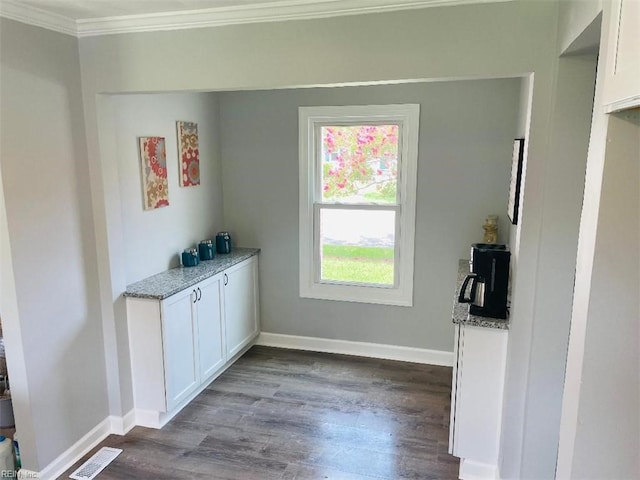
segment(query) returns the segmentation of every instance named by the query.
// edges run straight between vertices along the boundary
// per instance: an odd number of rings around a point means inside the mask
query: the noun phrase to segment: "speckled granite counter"
[[[453,305],[453,311],[452,313],[453,323],[483,327],[487,328],[508,329],[509,323],[509,319],[499,319],[477,316],[469,314],[469,304],[459,303],[458,299],[461,286],[466,276],[469,272],[469,260],[459,260],[457,284]]]
[[[230,254],[216,254],[213,260],[203,261],[195,267],[177,267],[142,280],[128,286],[123,295],[129,297],[156,299],[162,300],[229,268],[257,254],[261,250],[254,248],[239,248],[233,248]]]

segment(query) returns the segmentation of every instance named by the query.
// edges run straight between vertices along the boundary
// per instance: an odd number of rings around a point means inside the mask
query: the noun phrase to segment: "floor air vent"
[[[107,447],[103,447],[95,454],[74,472],[68,477],[75,480],[92,480],[114,460],[122,451],[122,449]]]

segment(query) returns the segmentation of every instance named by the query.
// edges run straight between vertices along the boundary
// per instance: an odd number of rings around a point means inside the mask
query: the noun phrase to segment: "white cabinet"
[[[184,399],[198,387],[200,376],[199,367],[197,362],[198,342],[196,321],[194,323],[194,306],[198,295],[188,292],[183,292],[166,299],[161,306],[161,325],[162,345],[164,353],[166,400],[166,410],[170,410]]]
[[[257,257],[253,256],[213,276],[164,299],[128,297],[126,303],[136,420],[136,424],[159,429],[231,363],[258,336],[258,308]]]
[[[254,256],[252,259],[237,265],[225,271],[224,282],[226,345],[227,358],[230,358],[237,354],[258,332],[257,260]]]
[[[449,448],[449,453],[461,459],[460,478],[498,478],[498,461],[507,348],[508,330],[457,324],[456,329],[454,351],[454,367],[452,385],[452,397]]]
[[[217,275],[200,283],[195,292],[198,296],[194,307],[196,319],[198,344],[199,372],[201,381],[205,381],[223,366],[225,362],[224,333],[222,296],[221,292],[223,275]]]
[[[184,291],[170,297],[162,302],[161,310],[162,341],[164,352],[165,387],[166,397],[166,410],[170,411],[184,400],[219,369],[225,362],[224,352],[221,292],[222,275],[216,275]]]
[[[607,73],[605,83],[605,104],[608,112],[616,111],[640,106],[640,2],[636,0],[616,0],[612,2],[608,43],[608,52]]]

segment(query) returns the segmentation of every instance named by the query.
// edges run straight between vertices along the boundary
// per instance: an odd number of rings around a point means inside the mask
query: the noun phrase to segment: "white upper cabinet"
[[[609,56],[607,77],[605,91],[605,104],[607,112],[612,112],[640,106],[640,0],[614,0],[612,7],[608,54]]]

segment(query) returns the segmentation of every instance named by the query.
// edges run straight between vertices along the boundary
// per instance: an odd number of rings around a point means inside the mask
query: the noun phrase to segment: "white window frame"
[[[419,104],[389,105],[341,106],[299,107],[299,227],[300,297],[309,298],[403,306],[413,306],[414,249],[419,125]],[[388,124],[399,124],[401,133],[399,139],[399,161],[397,181],[398,205],[389,207],[401,218],[396,224],[396,244],[399,248],[395,257],[395,285],[390,286],[320,282],[319,275],[320,268],[319,249],[319,228],[316,221],[318,208],[317,204],[322,203],[320,179],[319,127],[329,125],[358,125],[371,123]],[[335,204],[330,207],[356,209],[362,206],[345,204]],[[387,208],[381,204],[380,209]]]

